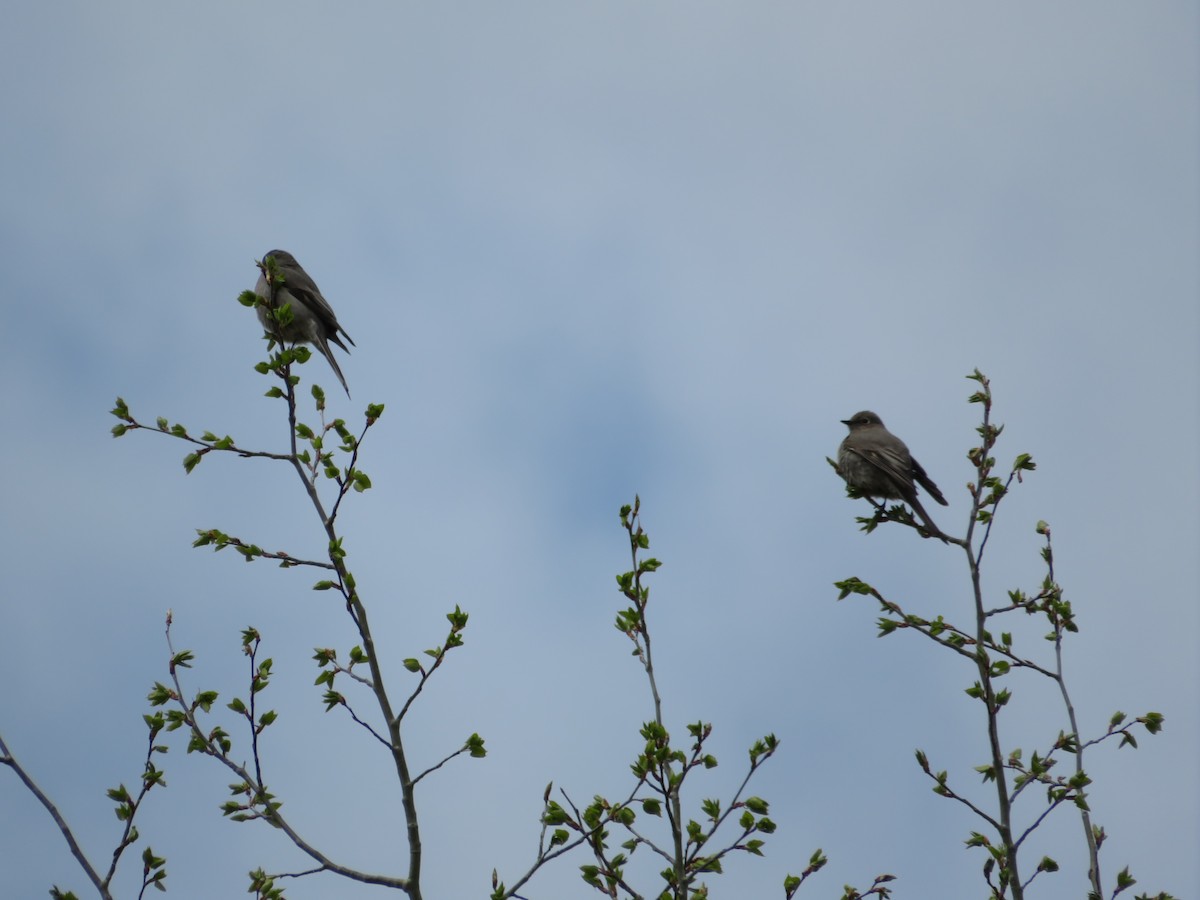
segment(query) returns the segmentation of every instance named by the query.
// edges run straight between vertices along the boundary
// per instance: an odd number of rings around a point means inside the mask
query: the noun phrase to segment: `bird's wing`
[[[911,460],[904,454],[890,448],[866,448],[851,445],[848,449],[883,473],[894,483],[901,494],[909,493],[913,491],[912,473],[910,467]]]
[[[307,307],[324,325],[328,338],[344,350],[348,350],[338,337],[339,331],[354,346],[354,341],[340,325],[332,308],[323,296],[313,280],[294,258],[282,259],[279,254],[267,254],[274,257],[279,271],[283,278],[283,284],[289,292]]]
[[[935,501],[944,506],[949,504],[938,487],[929,477],[921,465],[914,458],[911,461],[913,475],[917,481]]]
[[[335,314],[310,276],[297,265],[280,265],[279,270],[283,276],[283,284],[290,293],[306,305],[312,312],[335,332],[338,326]]]
[[[348,350],[338,337],[339,331],[353,346],[355,342],[338,322],[330,304],[325,299],[311,278],[301,269],[294,270],[289,266],[285,272],[285,284],[289,290],[310,308],[313,312],[326,326],[328,337],[344,350]]]

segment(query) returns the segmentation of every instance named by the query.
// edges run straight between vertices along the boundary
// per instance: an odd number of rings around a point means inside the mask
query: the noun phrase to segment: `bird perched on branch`
[[[917,498],[916,484],[920,484],[936,502],[942,505],[949,505],[940,490],[910,453],[903,441],[888,431],[878,415],[870,411],[862,411],[841,422],[849,427],[849,433],[839,447],[837,470],[847,483],[869,498],[904,500],[913,508],[931,534],[946,542],[947,538],[936,526]]]
[[[324,298],[316,284],[290,253],[278,249],[267,252],[259,266],[262,271],[254,292],[268,300],[268,306],[258,305],[257,315],[265,330],[275,339],[290,343],[311,343],[325,357],[349,396],[346,380],[329,347],[330,341],[349,353],[349,348],[340,340],[339,333],[354,346],[354,341],[340,325],[330,305]],[[276,321],[271,308],[279,309],[290,304],[292,321],[285,325]],[[268,278],[267,258],[273,258],[277,272],[273,293]]]

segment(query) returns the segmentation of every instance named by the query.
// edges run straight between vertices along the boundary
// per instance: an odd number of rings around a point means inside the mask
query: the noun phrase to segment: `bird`
[[[846,482],[866,497],[902,500],[909,504],[920,517],[931,534],[946,542],[947,538],[934,523],[917,498],[916,484],[920,484],[935,501],[944,506],[949,504],[940,490],[914,458],[903,441],[888,431],[877,413],[864,410],[841,422],[850,430],[839,447],[837,470]]]
[[[255,293],[267,300],[268,304],[258,306],[257,313],[259,320],[270,336],[291,343],[311,343],[327,360],[349,397],[350,393],[346,380],[328,345],[331,341],[349,354],[349,349],[341,340],[339,333],[354,346],[354,341],[338,323],[335,313],[313,280],[290,253],[276,248],[265,254],[259,266],[262,271],[256,284]],[[267,278],[266,261],[268,257],[274,259],[280,278],[275,284],[273,297]],[[271,305],[277,309],[287,305],[291,306],[292,321],[286,325],[276,322],[272,312]]]

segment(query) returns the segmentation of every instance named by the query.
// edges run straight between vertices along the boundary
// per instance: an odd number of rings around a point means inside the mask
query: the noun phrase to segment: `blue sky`
[[[244,693],[240,628],[259,627],[277,674],[268,701],[282,713],[268,744],[273,783],[302,830],[349,865],[402,873],[403,839],[385,760],[342,717],[321,712],[311,648],[353,644],[344,616],[308,575],[190,549],[195,527],[215,527],[300,555],[319,555],[323,543],[290,471],[261,462],[211,458],[185,478],[181,445],[147,435],[110,439],[112,399],[256,446],[282,448],[287,427],[252,366],[262,356],[261,328],[234,298],[255,282],[254,260],[276,246],[296,254],[358,344],[343,366],[355,400],[346,402],[319,356],[302,373],[327,387],[335,414],[354,420],[368,401],[388,404],[362,460],[376,488],[347,506],[340,524],[398,692],[402,659],[440,642],[455,603],[471,613],[466,642],[420,700],[411,729],[416,764],[434,762],[475,730],[489,742],[487,760],[456,762],[423,784],[427,896],[485,896],[493,866],[510,880],[530,862],[543,786],[552,779],[578,800],[622,792],[650,695],[612,622],[627,553],[616,510],[639,492],[659,571],[650,608],[669,725],[711,720],[720,767],[694,796],[728,796],[752,740],[773,731],[784,743],[755,786],[780,826],[763,860],[737,859],[711,887],[730,896],[772,896],[818,845],[832,858],[806,895],[832,896],[892,871],[899,898],[980,893],[979,858],[960,844],[976,822],[932,793],[911,758],[916,746],[972,790],[984,742],[966,668],[915,639],[876,640],[869,604],[836,600],[832,582],[855,574],[921,613],[964,620],[970,607],[962,555],[891,526],[866,537],[824,457],[835,451],[849,413],[871,407],[906,441],[951,501],[937,522],[961,534],[978,409],[965,403],[976,366],[993,379],[1004,461],[1028,451],[1040,466],[1002,507],[985,574],[990,597],[1039,584],[1037,520],[1054,526],[1057,572],[1082,626],[1066,662],[1085,733],[1101,731],[1113,710],[1166,713],[1166,731],[1134,752],[1103,747],[1088,759],[1108,878],[1128,863],[1144,889],[1196,894],[1200,758],[1197,584],[1199,437],[1197,17],[1192,3],[791,4],[747,3],[413,4],[58,4],[12,8],[0,33],[3,204],[0,213],[6,483],[0,730],[103,864],[118,832],[104,788],[138,778],[145,691],[165,674],[164,613],[175,611],[174,641],[199,655],[189,685]],[[246,869],[306,867],[275,833],[219,820],[227,776],[176,746],[166,761],[170,789],[152,799],[141,832],[168,859],[172,897],[240,895]],[[0,893],[18,898],[85,884],[48,819],[8,773],[0,776]],[[1065,724],[1045,686],[1018,680],[1005,746],[1042,747]],[[1066,866],[1042,895],[1081,895],[1078,822],[1062,818],[1042,847]],[[586,896],[576,857],[550,868],[528,890],[529,897]],[[292,898],[379,896],[381,890],[308,880],[288,888]]]

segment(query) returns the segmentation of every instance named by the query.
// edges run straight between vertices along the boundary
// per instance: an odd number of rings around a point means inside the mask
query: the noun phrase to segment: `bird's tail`
[[[913,508],[916,513],[931,536],[939,539],[944,543],[950,543],[951,539],[940,530],[915,496],[915,490],[912,496],[904,498]]]
[[[328,345],[327,341],[323,338],[318,338],[313,342],[317,348],[327,360],[330,366],[338,378],[349,398],[350,394],[346,380],[341,370]]]

